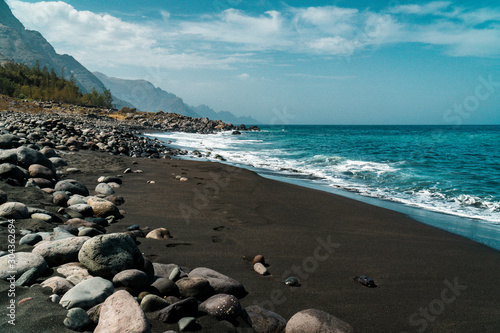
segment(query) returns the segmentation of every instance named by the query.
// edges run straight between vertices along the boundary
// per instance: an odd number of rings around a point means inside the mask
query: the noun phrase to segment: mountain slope
[[[182,99],[175,95],[156,87],[150,82],[143,80],[128,80],[110,77],[98,72],[93,73],[97,77],[111,90],[112,94],[124,100],[129,101],[142,111],[148,111],[155,112],[161,110],[165,112],[172,112],[196,118],[197,117],[208,118],[212,120],[220,120],[232,123],[236,125],[241,124],[259,124],[258,121],[250,117],[235,117],[232,113],[225,111],[217,112],[205,105],[201,105],[197,107],[192,107],[185,104]]]
[[[228,111],[221,111],[217,112],[208,106],[206,105],[201,105],[193,108],[191,105],[191,109],[197,113],[203,116],[213,120],[220,120],[231,123],[235,125],[245,124],[246,125],[257,125],[261,123],[257,120],[248,116],[238,117]]]
[[[200,117],[197,113],[193,112],[183,101],[182,99],[155,86],[146,80],[129,80],[109,77],[102,73],[94,72],[94,75],[100,79],[111,91],[116,96],[121,99],[129,101],[142,111],[148,111],[155,112],[160,111],[176,113],[195,118]]]
[[[73,74],[83,92],[89,92],[95,87],[97,91],[102,92],[105,87],[95,76],[71,56],[67,55],[59,55],[45,38],[37,31],[26,30],[22,24],[12,13],[10,9],[4,0],[0,0],[0,52],[7,59],[33,66],[38,62],[41,67],[53,68],[59,76],[64,66],[65,78],[69,79],[72,73]]]

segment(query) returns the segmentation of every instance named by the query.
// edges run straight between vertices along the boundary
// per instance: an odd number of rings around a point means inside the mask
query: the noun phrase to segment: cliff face
[[[97,91],[102,92],[105,88],[102,82],[76,60],[72,57],[68,55],[58,55],[51,44],[37,31],[26,30],[22,23],[16,18],[4,0],[0,0],[0,52],[3,56],[2,59],[7,59],[33,66],[38,62],[41,68],[46,67],[49,69],[53,68],[60,76],[63,66],[65,76],[68,80],[72,73],[83,92],[89,92],[95,87]]]

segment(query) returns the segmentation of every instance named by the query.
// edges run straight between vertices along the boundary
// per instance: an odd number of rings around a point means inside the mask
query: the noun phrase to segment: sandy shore
[[[123,184],[118,193],[127,200],[120,208],[126,211],[124,219],[108,228],[108,232],[118,232],[133,224],[138,224],[143,228],[166,227],[174,238],[167,241],[140,239],[140,249],[152,262],[173,263],[190,268],[209,267],[242,282],[249,294],[241,300],[243,306],[258,304],[274,311],[287,319],[300,310],[314,308],[328,312],[349,323],[359,332],[500,332],[499,303],[500,252],[458,236],[414,221],[401,214],[335,195],[262,178],[252,172],[218,163],[156,159],[136,159],[112,156],[102,153],[80,152],[63,156],[71,166],[79,168],[84,172],[71,176],[92,188],[100,175],[121,174],[126,167],[144,172],[123,175]],[[271,276],[261,276],[254,272],[249,260],[258,254],[264,254]],[[378,288],[367,288],[352,280],[356,275],[366,275],[375,280]],[[289,276],[296,276],[302,285],[297,288],[287,287],[282,281]],[[163,332],[166,327],[156,321],[151,321],[153,332]],[[176,176],[187,177],[187,181],[181,182]]]

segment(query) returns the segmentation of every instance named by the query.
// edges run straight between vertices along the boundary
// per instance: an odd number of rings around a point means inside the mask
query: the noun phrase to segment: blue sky
[[[40,31],[59,53],[70,54],[92,71],[100,71],[110,76],[132,79],[145,79],[157,86],[181,97],[190,105],[206,104],[217,110],[228,110],[239,116],[250,115],[265,123],[348,124],[500,124],[500,5],[495,1],[276,1],[211,0],[201,1],[35,1],[5,0],[27,28]]]

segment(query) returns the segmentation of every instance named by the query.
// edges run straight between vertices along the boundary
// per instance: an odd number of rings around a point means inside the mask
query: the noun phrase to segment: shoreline
[[[298,179],[277,173],[272,170],[261,169],[248,165],[203,158],[199,159],[192,156],[188,156],[189,152],[186,148],[179,146],[174,146],[178,149],[187,153],[176,155],[173,159],[178,159],[191,161],[214,162],[241,168],[252,171],[265,178],[282,182],[337,195],[404,214],[410,218],[424,224],[438,228],[500,251],[500,228],[496,227],[494,223],[480,218],[472,218],[428,209],[424,207],[414,206],[410,204],[363,195],[344,189],[333,188],[303,179]],[[158,133],[149,132],[142,135],[156,137],[153,135]]]
[[[495,314],[499,308],[494,297],[500,290],[493,277],[500,273],[498,251],[464,238],[413,220],[399,213],[332,194],[263,178],[253,172],[219,163],[178,160],[150,160],[138,159],[136,167],[145,171],[128,179],[120,194],[132,200],[122,206],[128,213],[122,222],[110,226],[109,232],[123,231],[126,226],[142,221],[152,228],[164,227],[170,230],[174,238],[162,245],[152,240],[141,240],[140,248],[151,261],[172,262],[192,268],[200,266],[210,267],[243,283],[249,294],[241,300],[244,306],[258,304],[268,307],[288,319],[297,311],[307,308],[317,308],[332,314],[349,323],[359,332],[411,332],[428,326],[427,331],[481,332],[484,328],[499,329]],[[439,320],[428,321],[419,311],[432,303],[449,284],[463,287],[456,302],[446,306],[447,311],[439,311]],[[270,276],[262,277],[253,272],[247,259],[257,254],[263,254],[269,264]],[[366,288],[352,281],[355,275],[369,275],[380,287],[373,289]],[[297,274],[303,286],[291,289],[283,284],[283,277]],[[324,261],[314,260],[316,252],[322,260],[327,252],[319,253],[317,247],[329,243],[331,252]],[[186,204],[191,208],[188,222],[179,205]],[[174,178],[174,174],[186,176],[189,180],[183,183]],[[146,202],[137,202],[145,193],[150,194]],[[147,180],[155,180],[155,184],[147,184]],[[208,203],[203,200],[205,189]],[[482,322],[482,328],[478,329],[478,322]]]

